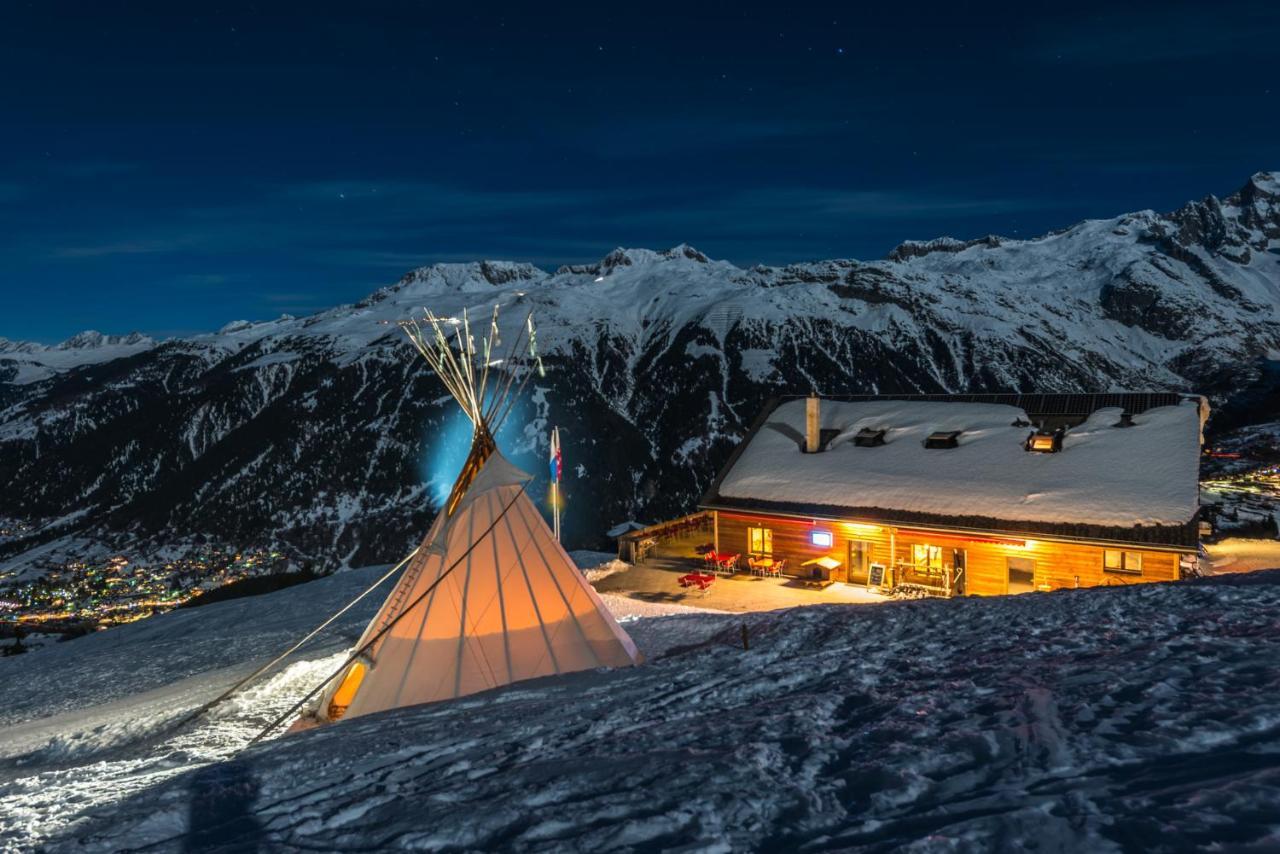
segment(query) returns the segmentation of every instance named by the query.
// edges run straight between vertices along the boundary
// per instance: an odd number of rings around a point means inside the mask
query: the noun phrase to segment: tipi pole
[[[436,589],[461,562],[468,558],[471,553],[496,527],[523,494],[528,482],[522,484],[516,494],[493,521],[469,546],[463,554],[447,568],[417,597],[401,610],[399,614],[365,643],[353,652],[340,667],[323,680],[288,710],[269,724],[245,746],[247,748],[255,744],[296,713],[328,684],[347,670],[346,669],[384,636],[406,615]]]

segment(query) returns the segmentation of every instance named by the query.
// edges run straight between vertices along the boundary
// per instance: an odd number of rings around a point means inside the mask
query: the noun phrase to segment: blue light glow
[[[438,427],[429,427],[422,444],[423,450],[420,465],[420,475],[435,506],[440,507],[446,501],[471,448],[472,424],[463,412],[452,406],[452,410]],[[547,466],[527,447],[529,440],[524,433],[528,422],[526,401],[518,400],[495,437],[498,447],[507,459],[527,472],[541,474]],[[531,487],[530,496],[538,494]]]

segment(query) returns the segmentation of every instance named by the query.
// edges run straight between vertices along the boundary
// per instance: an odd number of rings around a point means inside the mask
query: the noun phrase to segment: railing
[[[649,550],[661,540],[675,538],[698,530],[709,529],[713,526],[713,515],[708,511],[701,511],[675,519],[651,525],[625,533],[617,538],[619,559],[634,563],[642,561]]]
[[[906,586],[934,592],[945,597],[950,597],[956,575],[954,568],[948,565],[934,566],[898,560],[894,566],[893,579],[894,587]]]

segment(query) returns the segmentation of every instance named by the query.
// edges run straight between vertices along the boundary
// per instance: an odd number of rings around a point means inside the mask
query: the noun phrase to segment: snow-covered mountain
[[[22,851],[430,850],[435,851],[1109,851],[1274,850],[1280,799],[1280,623],[1280,576],[1276,571],[1186,583],[1139,585],[994,598],[815,606],[747,615],[716,613],[604,595],[649,660],[644,666],[534,680],[450,702],[393,710],[243,748],[259,730],[335,669],[378,604],[370,597],[289,662],[191,726],[171,726],[354,597],[378,572],[360,569],[273,594],[183,610],[0,661],[0,683],[19,686],[0,708],[0,849]]]
[[[126,357],[149,349],[157,344],[154,339],[136,332],[125,335],[108,335],[88,329],[56,345],[49,346],[31,342],[13,341],[0,337],[0,383],[27,384],[46,379],[75,368]]]
[[[0,561],[16,562],[35,545],[74,535],[91,541],[127,537],[160,545],[201,537],[235,545],[280,546],[315,562],[360,564],[396,559],[420,535],[465,449],[453,408],[394,324],[426,307],[449,316],[502,304],[507,324],[533,311],[548,374],[535,382],[505,444],[518,455],[542,456],[548,426],[561,425],[567,476],[566,537],[571,544],[596,543],[609,526],[628,518],[656,518],[688,511],[767,398],[778,393],[899,391],[1178,389],[1208,393],[1219,404],[1260,400],[1279,387],[1271,360],[1280,349],[1280,177],[1261,172],[1224,200],[1210,196],[1164,215],[1146,211],[1082,223],[1035,239],[908,242],[879,262],[839,260],[743,269],[683,245],[667,251],[616,249],[596,264],[567,266],[552,273],[528,264],[489,261],[424,267],[359,302],[303,318],[231,323],[216,333],[160,342],[134,338],[59,349],[0,344],[0,516],[28,521],[28,533],[0,545]]]

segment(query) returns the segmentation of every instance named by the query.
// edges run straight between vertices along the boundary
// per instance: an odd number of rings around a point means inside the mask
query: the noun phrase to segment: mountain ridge
[[[1271,357],[1280,350],[1280,184],[1273,173],[1258,173],[1224,200],[1209,196],[1166,214],[1144,211],[1081,223],[1031,239],[905,241],[881,261],[832,260],[741,268],[683,244],[664,251],[618,248],[593,265],[564,265],[553,272],[522,262],[481,261],[423,266],[358,301],[304,317],[230,323],[218,332],[158,341],[137,337],[96,348],[0,353],[0,517],[23,520],[25,534],[0,542],[0,566],[19,566],[40,545],[67,538],[158,549],[195,540],[285,548],[307,562],[363,564],[397,559],[420,536],[451,473],[457,426],[436,380],[416,361],[395,324],[427,307],[444,316],[485,316],[500,302],[505,330],[533,313],[547,374],[533,383],[505,447],[538,473],[549,426],[561,426],[566,461],[569,545],[601,545],[604,531],[623,520],[687,512],[769,396],[792,392],[1095,391],[1143,388],[1204,392],[1230,412],[1280,391]]]

